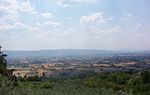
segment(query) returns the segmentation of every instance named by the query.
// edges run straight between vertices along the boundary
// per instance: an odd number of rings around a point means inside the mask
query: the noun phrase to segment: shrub
[[[54,88],[53,87],[53,83],[49,82],[44,82],[41,84],[41,88],[50,89]]]

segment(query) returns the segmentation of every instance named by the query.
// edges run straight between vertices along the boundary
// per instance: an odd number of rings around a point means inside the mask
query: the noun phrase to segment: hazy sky
[[[150,50],[150,0],[0,0],[0,43],[3,47],[3,49],[15,49],[20,50],[47,49],[89,49],[112,50]]]

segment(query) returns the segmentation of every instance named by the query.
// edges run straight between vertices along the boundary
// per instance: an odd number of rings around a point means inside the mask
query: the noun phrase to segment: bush
[[[53,87],[53,83],[49,82],[43,82],[41,86],[41,88],[50,89],[54,88]]]
[[[8,78],[1,75],[0,76],[0,94],[3,95],[12,95],[10,93],[13,91],[14,87],[14,81],[10,81]]]
[[[136,76],[132,78],[128,81],[127,85],[128,83],[128,87],[129,86],[133,85],[134,86],[142,84],[142,78],[138,77],[140,76]]]

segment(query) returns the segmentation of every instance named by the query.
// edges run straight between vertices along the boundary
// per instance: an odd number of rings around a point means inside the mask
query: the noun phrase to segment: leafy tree
[[[141,75],[142,79],[144,84],[150,83],[150,72],[146,70],[142,72]]]
[[[129,85],[127,86],[134,86],[141,85],[142,84],[142,80],[141,77],[137,76],[135,76],[129,80],[127,84]]]
[[[36,76],[31,76],[26,79],[29,81],[41,81],[41,78],[39,76],[35,75]]]
[[[113,73],[109,75],[108,76],[108,81],[114,82],[115,83],[121,85],[125,84],[130,78],[131,77],[127,74],[122,72],[116,72],[114,73]]]
[[[0,74],[5,75],[7,70],[6,66],[7,68],[7,64],[6,59],[5,57],[8,55],[2,53],[4,52],[1,52],[1,45],[0,48]]]

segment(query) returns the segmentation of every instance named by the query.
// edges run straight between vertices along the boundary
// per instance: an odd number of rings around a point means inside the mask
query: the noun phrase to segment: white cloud
[[[73,2],[77,2],[90,3],[96,3],[98,1],[96,0],[72,0]]]
[[[32,31],[30,32],[35,31],[36,31],[37,34],[33,37],[36,39],[41,39],[46,38],[47,39],[58,36],[58,35],[62,33],[63,30],[62,27],[61,23],[53,21],[45,21],[43,22],[38,22],[34,25],[36,26],[32,28],[28,31]],[[61,33],[60,31],[61,29]]]
[[[35,7],[27,0],[1,0],[0,3],[0,13],[1,13],[0,17],[4,17],[9,18],[10,17],[12,21],[12,18],[15,19],[19,16],[19,12],[31,12],[29,13],[34,14],[38,13],[35,9]]]
[[[100,13],[93,13],[87,16],[82,16],[80,20],[80,24],[83,25],[98,25],[102,23],[105,23],[106,22],[102,12],[98,12]]]
[[[80,24],[82,28],[83,27],[85,30],[90,31],[97,30],[95,31],[99,30],[99,26],[105,23],[106,23],[107,20],[105,18],[102,12],[98,12],[100,13],[93,13],[89,15],[85,16],[82,16],[80,20]]]
[[[104,34],[108,33],[121,32],[122,30],[122,28],[118,25],[116,25],[108,29],[94,28],[90,30],[97,34],[106,33]]]
[[[38,31],[40,30],[36,27],[37,26],[41,26],[44,28],[44,24],[46,26],[50,26],[55,27],[61,25],[60,23],[52,21],[45,21],[41,23],[42,22],[40,22],[36,24],[36,26],[35,26],[30,27],[24,23],[24,22],[20,20],[19,15],[20,17],[20,12],[26,12],[30,14],[34,14],[37,17],[41,17],[40,19],[44,20],[47,19],[54,17],[53,16],[52,14],[47,12],[43,13],[40,13],[36,10],[34,5],[29,2],[31,1],[27,0],[0,0],[0,30],[3,31],[8,31],[21,29],[25,29],[29,31]]]
[[[140,23],[136,23],[135,26],[135,28],[139,28],[143,25]]]
[[[52,26],[50,25],[55,26],[60,26],[61,24],[57,22],[46,21],[48,22],[43,22],[43,24],[47,26]]]
[[[115,17],[110,17],[109,16],[108,21],[112,21],[114,18]]]
[[[69,7],[76,4],[80,4],[83,3],[88,4],[92,4],[97,2],[97,0],[57,0],[57,4],[64,7]]]
[[[28,31],[33,32],[40,32],[41,31],[40,28],[36,27],[30,27],[29,26]]]
[[[41,13],[41,16],[45,18],[52,18],[54,16],[50,13]]]
[[[105,17],[103,13],[101,12],[97,12],[99,13],[93,13],[89,15],[85,16],[82,16],[80,20],[80,24],[82,28],[83,27],[85,31],[90,32],[97,33],[95,34],[104,33],[108,33],[117,32],[121,31],[121,27],[118,25],[114,25],[110,27],[111,26],[107,26],[107,24],[113,20],[113,17]]]
[[[50,40],[54,39],[59,40],[69,39],[70,37],[74,36],[74,34],[75,32],[73,28],[69,27],[67,28],[65,28],[65,30],[58,31],[54,31],[50,30],[51,31],[40,32],[39,34],[34,36],[35,39],[45,39]]]
[[[57,22],[47,21],[48,22],[43,22],[44,25],[49,26],[60,26],[61,24]]]
[[[57,4],[64,7],[70,7],[71,6],[71,2],[68,1],[67,3],[65,0],[57,0]]]
[[[74,18],[72,17],[66,17],[67,20],[72,20]]]
[[[0,21],[1,25],[3,23],[7,24],[5,23],[11,23],[12,21],[16,21],[16,20],[19,15],[17,9],[19,8],[15,5],[17,5],[17,1],[15,0],[1,0],[0,3]]]
[[[27,0],[0,0],[0,31],[2,31],[2,32],[15,30],[24,29],[29,30],[27,31],[35,30],[35,28],[30,27],[21,21],[20,20],[19,18],[20,12],[29,12],[31,14],[38,14],[38,12],[36,11],[34,6]]]
[[[1,24],[0,27],[0,31],[4,32],[2,31],[8,31],[12,30],[21,29],[19,28],[25,29],[29,28],[28,25],[25,24],[20,22],[16,22],[13,24]]]
[[[1,32],[11,30],[16,28],[12,25],[8,24],[1,24],[0,26],[0,30]]]
[[[31,4],[28,0],[24,0],[24,1],[19,2],[18,7],[19,7],[19,11],[24,12],[29,12],[31,14],[38,14],[38,11],[36,11],[35,6]]]
[[[20,11],[22,11],[31,12],[35,10],[35,9],[31,4],[29,1],[24,1],[26,2],[21,2],[20,6],[19,4]]]
[[[5,30],[15,29],[16,28],[16,24],[17,24],[21,23],[20,24],[23,22],[20,22],[18,17],[19,17],[20,14],[19,13],[20,11],[24,11],[34,13],[36,12],[34,7],[32,6],[30,2],[25,0],[21,1],[15,0],[1,0],[0,3],[0,24],[1,30],[5,29],[6,26],[8,26],[8,29]]]
[[[54,21],[50,20],[46,20],[54,17],[53,16],[50,12],[41,13],[36,10],[34,5],[31,4],[29,0],[0,0],[0,30],[1,34],[5,35],[7,33],[11,31],[14,31],[11,36],[15,35],[15,32],[21,31],[20,32],[26,31],[26,33],[30,33],[34,35],[37,35],[38,33],[42,34],[42,33],[46,34],[50,29],[52,32],[56,32],[57,30],[57,33],[52,35],[58,35],[62,32],[58,32],[59,31],[63,31],[62,26],[61,28],[61,23]],[[40,21],[38,22],[34,25],[30,25],[30,26],[26,24],[22,21],[20,20],[19,16],[21,12],[25,12],[31,14],[35,14],[36,17],[40,17]]]
[[[61,26],[61,23],[52,21],[46,21],[44,22],[37,22],[35,25],[39,27],[48,27],[46,26],[50,27],[54,27]]]

